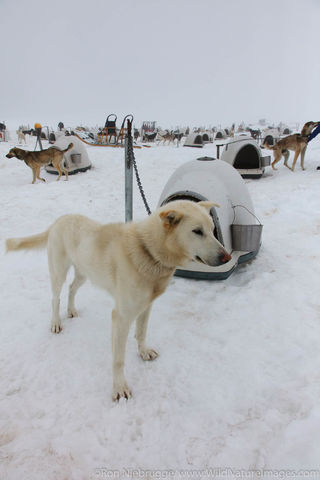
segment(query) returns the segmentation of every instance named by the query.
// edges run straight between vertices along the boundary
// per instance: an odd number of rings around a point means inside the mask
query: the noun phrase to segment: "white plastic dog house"
[[[227,137],[226,131],[221,129],[219,130],[215,133],[215,140],[217,140],[226,139]]]
[[[203,137],[201,133],[191,133],[186,139],[184,145],[186,147],[195,147],[202,148],[203,146]]]
[[[70,150],[64,154],[64,162],[65,166],[68,170],[69,175],[75,174],[79,172],[84,172],[91,168],[92,165],[87,152],[86,148],[79,138],[73,135],[66,136],[65,135],[59,136],[54,144],[51,148],[55,147],[61,150],[66,149],[71,142],[75,146]],[[46,171],[53,174],[58,174],[57,170],[51,165],[46,166]]]
[[[266,166],[270,165],[271,160],[270,156],[264,156],[257,142],[252,137],[240,135],[229,140],[229,142],[225,145],[221,156],[221,160],[225,161],[237,169],[241,176],[245,178],[259,178],[263,175]]]
[[[202,140],[204,144],[211,143],[213,142],[213,137],[212,133],[208,132],[203,132],[202,135]]]
[[[212,207],[211,213],[215,226],[214,233],[216,237],[232,255],[232,259],[224,265],[213,267],[194,262],[190,262],[187,267],[176,269],[176,275],[185,277],[212,280],[224,279],[231,275],[238,264],[250,260],[256,256],[260,248],[262,225],[257,223],[252,202],[244,181],[236,170],[228,163],[208,157],[202,157],[196,160],[189,161],[178,168],[170,178],[164,188],[159,201],[158,207],[175,200],[185,200],[198,201],[207,200],[217,203],[220,207]]]
[[[262,144],[266,143],[271,146],[272,145],[274,145],[280,138],[280,134],[278,129],[274,128],[271,128],[263,130],[262,135]]]

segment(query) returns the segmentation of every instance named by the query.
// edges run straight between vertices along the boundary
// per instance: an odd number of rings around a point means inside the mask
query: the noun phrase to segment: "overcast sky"
[[[15,122],[32,124],[37,121],[54,126],[61,120],[67,126],[103,124],[108,113],[116,113],[120,124],[125,114],[132,113],[137,123],[147,120],[155,120],[164,128],[180,125],[228,125],[242,121],[253,122],[265,117],[270,121],[301,122],[320,119],[320,69],[319,54],[320,0],[50,0],[0,0],[0,27],[2,42],[0,64],[2,68],[1,83],[0,119],[16,127]]]

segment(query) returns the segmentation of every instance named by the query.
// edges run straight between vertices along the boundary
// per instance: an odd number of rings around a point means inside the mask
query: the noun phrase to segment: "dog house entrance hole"
[[[256,169],[260,168],[259,155],[257,150],[253,145],[249,144],[241,148],[237,154],[235,158],[234,164],[233,166],[237,169]]]
[[[187,200],[195,202],[208,201],[208,199],[199,194],[194,192],[187,191],[185,192],[177,192],[173,194],[163,201],[161,205],[162,206],[176,200]],[[216,239],[224,246],[223,236],[222,233],[219,218],[216,212],[215,207],[212,207],[210,211],[210,215],[212,218],[215,227],[213,232]]]
[[[273,146],[274,144],[274,139],[272,135],[268,135],[264,138],[263,143],[264,144],[268,144],[269,146]]]
[[[203,141],[201,135],[197,135],[194,140],[194,144],[199,144],[199,145],[203,143]]]

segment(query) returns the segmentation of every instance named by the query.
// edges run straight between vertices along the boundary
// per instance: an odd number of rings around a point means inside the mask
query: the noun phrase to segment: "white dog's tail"
[[[39,249],[43,248],[47,245],[49,230],[45,231],[45,232],[35,235],[27,237],[17,238],[11,238],[6,240],[6,251],[14,251],[26,249],[26,250],[31,249]]]

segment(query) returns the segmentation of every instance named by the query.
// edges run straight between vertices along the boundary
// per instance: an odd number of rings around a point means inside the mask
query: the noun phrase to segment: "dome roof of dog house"
[[[203,138],[201,134],[199,133],[191,133],[186,139],[184,145],[186,147],[196,147],[200,148],[203,147]]]
[[[159,200],[159,207],[174,200],[190,200],[196,202],[206,200],[217,203],[220,208],[213,207],[210,212],[215,226],[214,233],[216,237],[224,246],[229,253],[233,250],[231,261],[224,265],[215,267],[200,264],[191,261],[186,270],[177,269],[178,275],[209,279],[227,278],[238,264],[255,256],[260,248],[253,251],[234,251],[231,224],[250,225],[255,224],[254,209],[248,190],[240,174],[228,163],[208,157],[201,157],[200,159],[187,162],[178,168],[169,179],[164,188]]]

